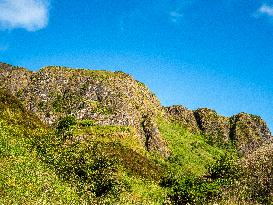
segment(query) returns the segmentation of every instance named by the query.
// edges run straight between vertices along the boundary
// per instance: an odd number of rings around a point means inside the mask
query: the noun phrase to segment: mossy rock
[[[264,121],[258,116],[252,115],[245,113],[241,113],[234,116],[230,118],[231,124],[231,138],[236,146],[238,151],[242,154],[246,154],[251,152],[253,151],[265,143],[269,143],[272,141],[272,137],[269,129]]]
[[[165,107],[164,109],[167,115],[166,117],[172,121],[177,123],[191,132],[199,135],[200,131],[193,111],[186,108],[180,105],[176,105],[176,106]]]
[[[218,115],[215,111],[207,108],[201,108],[196,110],[195,109],[194,114],[199,128],[211,143],[215,144],[222,145],[228,144],[229,140],[229,135],[230,129],[229,118]]]
[[[161,114],[161,106],[159,101],[153,93],[145,86],[134,79],[129,75],[122,72],[116,72],[80,69],[75,69],[57,66],[49,66],[43,68],[37,72],[32,72],[22,68],[9,67],[5,69],[0,70],[0,86],[7,90],[13,94],[18,96],[27,109],[35,113],[44,122],[50,125],[54,124],[57,120],[67,115],[73,115],[78,119],[89,119],[94,121],[99,125],[115,125],[132,126],[137,129],[144,146],[146,141],[146,137],[142,128],[143,116],[148,114],[155,118]],[[156,142],[163,141],[158,133],[151,138]],[[163,142],[156,147],[161,149],[160,154],[165,150]]]

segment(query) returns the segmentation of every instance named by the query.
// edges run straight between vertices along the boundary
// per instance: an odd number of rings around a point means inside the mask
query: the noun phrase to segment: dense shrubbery
[[[72,134],[73,128],[77,123],[73,116],[67,116],[59,121],[56,128],[57,132],[55,133],[51,133],[36,140],[37,152],[41,159],[54,169],[57,174],[63,179],[71,183],[78,188],[78,192],[80,195],[84,195],[91,200],[96,197],[113,197],[117,200],[120,193],[125,187],[122,183],[119,174],[119,164],[115,158],[109,158],[109,156],[105,155],[104,148],[105,148],[103,143],[95,142],[92,144],[86,144],[79,141],[75,142],[70,141],[68,136],[72,137],[73,133]]]
[[[203,204],[211,202],[216,202],[222,199],[222,195],[224,190],[233,185],[234,182],[237,178],[239,169],[239,165],[237,164],[237,160],[235,156],[228,154],[226,154],[221,156],[218,160],[207,168],[208,172],[205,176],[195,176],[189,173],[184,175],[177,175],[176,173],[170,172],[161,182],[162,186],[169,188],[170,191],[168,196],[173,204]]]
[[[179,178],[174,178],[176,177],[170,175],[162,181],[162,186],[169,188],[169,192],[168,196],[172,204],[202,204],[207,203],[213,200],[217,200],[219,197],[221,193],[221,187],[219,184],[215,183],[210,183],[204,179],[197,177],[192,176],[190,175],[182,176]]]

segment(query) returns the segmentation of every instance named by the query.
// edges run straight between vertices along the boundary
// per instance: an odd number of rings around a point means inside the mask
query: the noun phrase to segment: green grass
[[[163,136],[167,142],[172,151],[170,158],[168,159],[172,167],[176,170],[181,174],[188,174],[190,173],[196,176],[201,176],[205,174],[207,170],[207,165],[212,164],[220,155],[224,153],[224,150],[218,147],[209,145],[205,140],[203,136],[190,133],[189,131],[182,127],[178,124],[164,120],[159,120],[158,123],[160,132]]]
[[[130,192],[126,192],[121,195],[120,200],[120,204],[145,204],[160,205],[164,204],[167,194],[167,190],[158,185],[158,184],[148,180],[144,180],[140,178],[131,175],[125,174],[123,176],[126,184],[127,182],[130,186]]]
[[[164,197],[164,190],[153,180],[162,174],[163,170],[151,159],[149,159],[149,154],[143,147],[136,134],[136,130],[130,127],[118,126],[99,126],[90,121],[80,121],[65,133],[69,135],[68,139],[59,141],[64,135],[55,133],[55,131],[45,126],[32,114],[25,110],[19,101],[15,98],[6,93],[0,93],[0,204],[117,204],[121,203],[130,204],[160,204]],[[105,182],[107,187],[110,183],[110,194],[96,197]],[[87,179],[83,175],[78,173],[87,173],[89,177]],[[90,190],[96,191],[93,194]],[[81,163],[83,159],[85,163]]]
[[[80,205],[80,200],[74,188],[67,183],[59,179],[58,176],[43,163],[39,160],[35,152],[31,151],[29,142],[24,133],[21,126],[12,125],[8,125],[4,120],[0,120],[0,195],[0,204],[70,204],[73,202],[79,202]]]

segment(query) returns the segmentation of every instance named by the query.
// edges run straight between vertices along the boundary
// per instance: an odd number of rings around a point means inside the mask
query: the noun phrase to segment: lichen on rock
[[[238,151],[243,154],[247,154],[254,151],[256,149],[262,145],[268,143],[272,142],[272,137],[269,129],[264,121],[258,116],[252,115],[245,113],[240,113],[236,115],[235,115],[230,118],[231,124],[231,132],[230,136],[231,138],[234,142],[236,146]]]
[[[229,141],[229,135],[230,129],[229,118],[218,115],[215,111],[207,108],[201,108],[194,111],[194,115],[198,124],[199,128],[202,132],[208,139],[210,141],[214,144],[223,145],[228,143]]]
[[[198,134],[200,131],[193,111],[186,108],[180,105],[176,105],[174,106],[164,107],[164,109],[166,113],[166,118],[170,119],[170,120],[175,122],[179,124],[191,132]]]

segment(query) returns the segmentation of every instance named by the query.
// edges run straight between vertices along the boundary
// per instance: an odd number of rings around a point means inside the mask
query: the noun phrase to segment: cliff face
[[[0,63],[0,70],[1,68],[0,75],[0,88],[3,89],[9,90],[12,94],[20,95],[24,89],[25,88],[28,86],[32,72],[20,67],[14,67],[11,65],[3,63]]]
[[[200,131],[193,111],[186,108],[182,106],[177,105],[175,106],[165,107],[166,117],[173,121],[174,121],[178,122],[181,126],[187,128],[190,132],[197,133],[197,134],[201,132]]]
[[[88,119],[92,120],[99,125],[118,125],[131,126],[137,129],[139,137],[146,149],[154,151],[158,151],[164,156],[169,156],[169,149],[159,133],[156,120],[163,117],[168,120],[175,121],[182,127],[187,128],[190,132],[198,134],[204,134],[211,144],[224,145],[231,143],[235,144],[239,152],[243,154],[251,152],[262,145],[271,142],[271,134],[266,124],[261,118],[243,113],[233,116],[229,118],[218,115],[215,111],[205,108],[194,110],[196,111],[189,110],[182,106],[173,106],[163,108],[154,94],[150,92],[146,86],[135,80],[129,75],[122,72],[96,71],[80,69],[73,69],[61,67],[46,67],[36,72],[32,72],[23,68],[15,67],[0,62],[0,88],[7,90],[19,98],[28,109],[36,113],[40,119],[48,124],[54,124],[59,118],[70,114],[74,115],[79,119]]]
[[[165,108],[165,109],[169,118],[175,121],[180,124],[191,132],[204,134],[209,142],[213,144],[220,145],[226,145],[230,143],[234,144],[237,149],[241,154],[245,155],[252,152],[264,144],[268,144],[272,142],[272,138],[271,133],[264,120],[257,116],[245,113],[240,113],[231,117],[224,117],[219,115],[213,110],[205,108],[201,108],[194,111],[189,110],[184,107],[180,106],[173,106]]]

